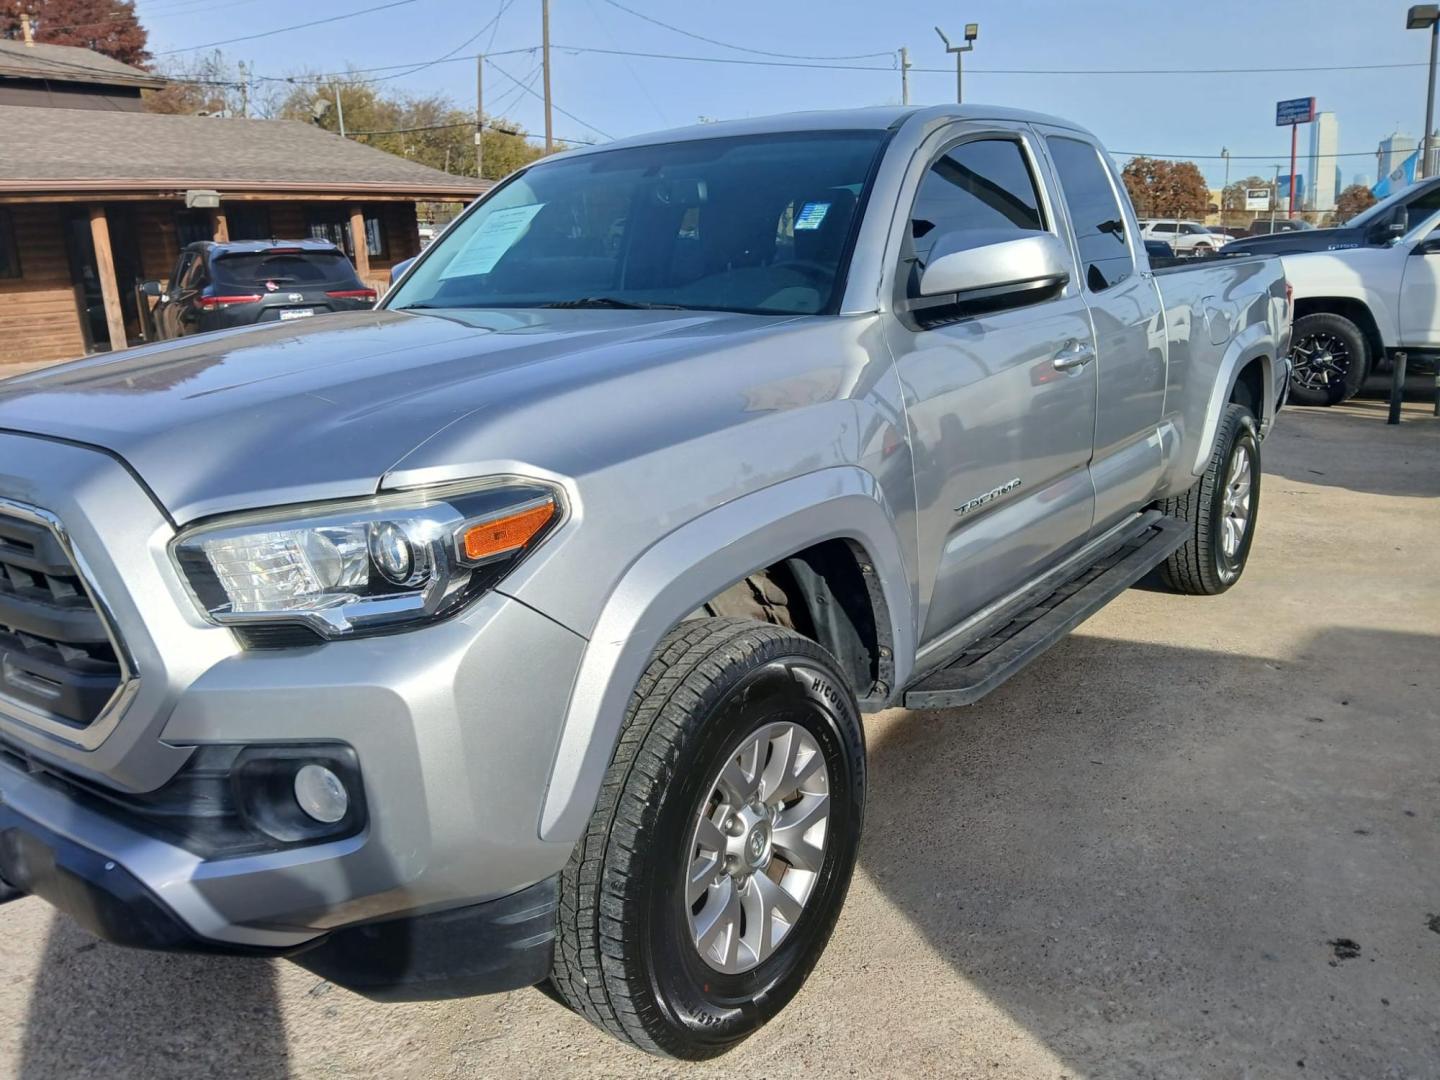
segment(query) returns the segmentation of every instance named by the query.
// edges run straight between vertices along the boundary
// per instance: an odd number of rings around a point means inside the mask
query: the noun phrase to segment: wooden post
[[[125,349],[128,345],[120,296],[114,265],[106,212],[104,206],[91,206],[89,212],[94,252],[101,289],[112,351]]]
[[[225,210],[217,208],[210,211],[212,231],[212,239],[218,243],[229,242],[228,221]]]
[[[365,228],[365,217],[363,207],[353,205],[350,210],[350,231],[354,255],[354,261],[358,277],[364,282],[368,279],[370,271],[367,234]]]

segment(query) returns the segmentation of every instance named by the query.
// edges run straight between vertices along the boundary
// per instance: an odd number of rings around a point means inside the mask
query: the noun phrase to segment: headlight
[[[533,480],[493,479],[483,483],[437,487],[355,501],[244,515],[190,529],[172,542],[172,555],[203,613],[214,622],[229,625],[300,623],[331,639],[439,619],[452,614],[497,581],[558,524],[564,510],[558,490]]]

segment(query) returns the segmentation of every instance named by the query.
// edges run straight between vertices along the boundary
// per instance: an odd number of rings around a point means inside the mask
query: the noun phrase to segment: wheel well
[[[1249,361],[1238,374],[1228,401],[1245,405],[1259,422],[1265,420],[1264,405],[1266,401],[1264,367],[1263,358],[1257,357]]]
[[[1368,306],[1361,300],[1342,297],[1312,297],[1295,300],[1294,316],[1296,320],[1312,314],[1332,313],[1348,319],[1360,329],[1366,340],[1370,353],[1369,362],[1372,367],[1384,357],[1385,349],[1378,325]]]
[[[785,626],[823,646],[836,658],[860,698],[884,698],[893,684],[893,658],[887,608],[870,558],[860,544],[847,539],[836,539],[814,544],[768,566],[759,568],[707,601],[693,616],[740,616]]]

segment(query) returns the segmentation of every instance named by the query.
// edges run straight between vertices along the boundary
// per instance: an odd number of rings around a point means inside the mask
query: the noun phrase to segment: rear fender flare
[[[1212,387],[1194,460],[1190,464],[1191,473],[1197,477],[1203,475],[1209,461],[1222,416],[1234,390],[1240,372],[1252,361],[1259,358],[1263,369],[1263,386],[1267,389],[1263,409],[1265,415],[1255,418],[1263,426],[1275,411],[1274,385],[1275,343],[1267,324],[1256,321],[1235,336],[1227,347]]]
[[[606,601],[582,657],[560,733],[539,823],[539,836],[547,842],[573,843],[580,837],[593,810],[631,694],[660,641],[671,628],[713,596],[750,573],[810,545],[841,537],[862,545],[884,596],[895,687],[905,685],[915,655],[914,600],[893,518],[872,475],[856,466],[839,466],[783,481],[707,512],[665,536],[632,563]]]

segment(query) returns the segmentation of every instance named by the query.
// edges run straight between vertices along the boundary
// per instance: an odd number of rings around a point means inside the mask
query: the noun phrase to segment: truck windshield
[[[841,131],[706,139],[609,150],[540,164],[518,176],[471,210],[429,250],[385,306],[395,309],[535,307],[650,307],[721,310],[769,314],[820,313],[837,309],[850,248],[886,133]]]

